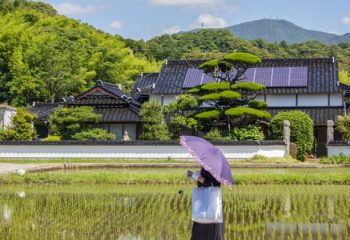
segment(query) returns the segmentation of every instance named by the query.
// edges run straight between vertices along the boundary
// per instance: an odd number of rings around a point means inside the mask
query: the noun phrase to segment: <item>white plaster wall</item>
[[[47,145],[0,145],[0,158],[17,158],[21,159],[26,158],[43,158],[47,159],[54,158],[102,158],[137,159],[166,159],[164,158],[181,159],[185,160],[191,158],[191,155],[182,146],[158,145],[151,146],[127,145],[111,145],[107,146],[85,145],[64,146],[57,145],[53,146]],[[247,159],[251,158],[255,155],[262,155],[268,157],[284,157],[286,152],[286,145],[272,145],[268,146],[260,145],[253,146],[249,145],[241,145],[237,146],[218,146],[228,159]]]
[[[305,106],[309,107],[314,106],[328,106],[328,94],[302,94],[298,95],[298,106]]]
[[[161,96],[157,95],[150,95],[149,100],[152,101],[158,102],[161,103]]]
[[[261,100],[264,101],[264,95],[257,95],[255,99],[257,100]]]
[[[0,128],[3,129],[7,128],[11,126],[11,120],[14,115],[15,117],[16,111],[16,110],[11,108],[3,107],[4,108],[0,108]]]
[[[329,157],[333,156],[344,155],[350,156],[350,145],[348,146],[327,146],[327,152]]]
[[[266,98],[266,102],[267,102],[269,107],[289,107],[296,106],[296,95],[267,95]]]
[[[176,100],[177,95],[167,95],[163,96],[157,95],[150,95],[150,101],[155,101],[160,103],[164,106],[166,106],[172,101]]]
[[[168,96],[169,95],[163,97],[163,105],[166,106],[172,101],[176,100],[176,97],[178,96],[174,95],[170,95]]]
[[[341,94],[330,94],[330,106],[343,106],[343,95]]]

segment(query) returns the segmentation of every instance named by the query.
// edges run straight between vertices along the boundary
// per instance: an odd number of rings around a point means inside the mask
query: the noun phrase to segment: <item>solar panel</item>
[[[289,86],[288,84],[288,80],[289,72],[290,68],[288,67],[280,67],[278,68],[274,68],[274,70],[272,80],[272,86],[275,87],[280,87]]]
[[[308,67],[281,67],[269,68],[249,68],[241,78],[242,81],[249,82],[253,82],[260,83],[268,87],[306,87],[307,85]],[[205,74],[200,70],[196,68],[189,68],[186,74],[184,83],[182,88],[191,88],[201,84],[212,82],[216,82],[216,79],[212,76]]]
[[[201,70],[194,68],[190,68],[189,70],[188,68],[185,79],[183,86],[183,88],[191,88],[196,86],[199,85],[203,76],[203,72]]]
[[[272,68],[256,68],[256,72],[254,82],[262,84],[268,87],[270,87],[272,85],[271,82],[272,72]]]
[[[291,67],[289,86],[293,86],[298,87],[307,86],[307,81],[308,71],[307,67],[293,67],[292,69]]]

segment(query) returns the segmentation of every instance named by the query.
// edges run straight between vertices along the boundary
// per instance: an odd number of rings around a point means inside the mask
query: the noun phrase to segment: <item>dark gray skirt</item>
[[[205,224],[201,224],[196,222],[193,222],[191,240],[224,240],[224,223]]]

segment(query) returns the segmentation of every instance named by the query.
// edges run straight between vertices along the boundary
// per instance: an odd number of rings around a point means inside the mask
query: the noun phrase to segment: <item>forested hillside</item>
[[[316,41],[310,41],[305,43],[288,45],[286,42],[273,43],[269,43],[263,40],[258,40],[246,41],[234,36],[227,30],[199,30],[201,31],[183,33],[171,35],[163,35],[152,39],[146,42],[142,41],[126,40],[127,45],[137,54],[145,55],[150,59],[162,60],[166,58],[175,59],[191,59],[204,58],[206,59],[222,55],[226,52],[240,51],[253,53],[263,58],[309,58],[328,57],[335,56],[340,64],[342,81],[347,82],[347,74],[350,70],[350,42],[345,42],[337,44],[331,45],[324,44]]]
[[[124,41],[118,37],[102,32],[90,26],[57,14],[55,10],[50,5],[39,2],[33,2],[22,0],[0,0],[0,101],[16,105],[26,105],[34,101],[54,101],[67,96],[76,95],[93,85],[95,80],[99,79],[109,82],[122,84],[125,90],[130,89],[135,78],[143,71],[159,71],[159,63],[151,61],[140,55],[136,58],[130,49],[126,48]]]

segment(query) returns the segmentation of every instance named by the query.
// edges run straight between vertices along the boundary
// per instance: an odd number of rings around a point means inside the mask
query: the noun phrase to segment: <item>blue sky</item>
[[[237,0],[60,0],[44,0],[44,2],[51,4],[57,9],[59,13],[74,18],[79,19],[109,33],[118,34],[126,38],[141,39],[149,39],[156,35],[160,35],[164,33],[174,33],[178,31],[183,31],[203,26],[207,28],[212,27],[223,27],[245,22],[264,18],[285,19],[305,28],[309,29],[341,34],[350,32],[350,0]]]

